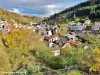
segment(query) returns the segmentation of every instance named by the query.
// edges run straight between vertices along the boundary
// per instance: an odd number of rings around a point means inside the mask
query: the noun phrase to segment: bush
[[[76,71],[72,71],[67,74],[68,75],[84,75],[80,73],[81,72]]]
[[[59,56],[60,57],[53,57],[52,60],[46,65],[49,65],[50,68],[55,70],[64,68],[65,66],[66,61],[65,60],[63,57]]]

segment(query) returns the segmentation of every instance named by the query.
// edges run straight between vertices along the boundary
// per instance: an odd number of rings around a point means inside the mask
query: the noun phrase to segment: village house
[[[42,25],[36,25],[36,29],[37,27],[36,32],[40,35],[46,35],[50,36],[56,34],[58,32],[59,28],[58,26],[52,25],[40,24]]]
[[[53,32],[54,30],[53,34],[55,34],[59,31],[57,30],[60,30],[60,26],[54,25],[52,27]]]
[[[50,43],[54,43],[52,41],[52,36],[45,36],[43,40],[46,45],[51,47]]]
[[[68,30],[71,31],[75,31],[75,32],[79,31],[79,32],[83,31],[86,27],[84,24],[78,23],[77,24],[73,24],[68,27]]]
[[[78,40],[78,37],[77,39],[76,35],[69,34],[65,34],[64,37],[68,37],[66,38],[71,39],[74,41]]]
[[[43,28],[48,28],[49,30],[50,25],[44,24],[40,24],[40,27]]]
[[[18,27],[17,21],[15,24],[14,22],[14,25],[17,29]]]
[[[0,29],[1,31],[4,25],[4,22],[0,21]]]
[[[3,26],[7,24],[7,22],[5,21],[0,20],[0,28],[1,30],[5,27]]]
[[[59,38],[54,40],[53,38],[48,39],[50,40],[48,41],[47,42],[49,47],[52,48],[59,48],[63,46],[65,44],[66,44],[67,41],[66,38],[61,37],[57,37]]]
[[[34,24],[38,24],[36,23],[30,22],[29,25],[33,26]]]
[[[27,25],[22,25],[23,30],[24,29],[27,29]]]
[[[66,34],[62,36],[58,35],[60,36],[54,37],[50,36],[46,36],[44,39],[45,44],[49,47],[52,48],[64,48],[68,45],[70,44],[76,46],[77,44],[78,38],[75,36],[77,36],[75,32],[71,32],[70,34]],[[71,40],[72,40],[72,41],[71,42]]]
[[[77,38],[81,40],[82,43],[89,42],[90,39],[87,33],[85,32],[84,34],[83,32],[79,34],[78,33]]]
[[[91,24],[91,20],[87,19],[89,20],[85,20],[84,24],[88,25]]]
[[[36,29],[36,32],[40,35],[46,35],[47,34],[46,29],[41,29],[43,28],[39,29]]]
[[[17,27],[18,28],[20,29],[24,26],[22,24],[18,24]],[[15,24],[14,26],[16,27]]]
[[[60,50],[57,50],[53,51],[53,52],[55,56],[59,56],[60,54]]]
[[[26,28],[29,29],[35,28],[31,25],[30,25]]]
[[[36,33],[38,33],[40,35],[45,35],[46,33],[46,29],[39,24],[35,24],[34,27],[36,27],[36,31],[35,29]]]
[[[100,22],[95,22],[95,23],[92,27],[92,31],[96,33],[96,32],[100,32]]]
[[[4,24],[3,32],[5,33],[9,33],[15,29],[16,29],[16,27],[12,25],[8,24],[6,24],[5,26]]]

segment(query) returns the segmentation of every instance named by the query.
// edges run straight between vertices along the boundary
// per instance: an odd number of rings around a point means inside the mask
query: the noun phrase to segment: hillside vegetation
[[[45,22],[49,24],[63,24],[61,23],[65,24],[71,21],[76,20],[84,19],[89,18],[91,21],[92,19],[92,22],[96,21],[100,21],[100,0],[88,0],[88,1],[81,3],[72,7],[68,8],[64,10],[59,13],[57,13],[44,20],[43,21],[44,24]]]
[[[15,29],[9,33],[6,34],[1,31],[0,32],[0,75],[13,75],[11,74],[12,72],[14,73],[16,72],[18,74],[12,74],[15,75],[26,75],[21,73],[21,72],[25,72],[26,74],[27,75],[100,75],[100,35],[98,34],[87,34],[89,39],[89,41],[83,43],[81,39],[77,40],[80,44],[76,46],[72,45],[64,47],[66,48],[61,48],[60,51],[61,51],[59,56],[54,56],[56,55],[52,52],[56,50],[56,49],[48,47],[43,40],[45,36],[38,35],[38,34],[33,31],[35,29]],[[99,2],[99,0],[94,1],[92,2],[88,2],[93,0],[89,0],[89,1],[82,3],[73,7],[67,9],[55,15],[50,17],[48,20],[44,20],[44,22],[51,23],[51,24],[55,23],[54,24],[58,22],[59,23],[66,23],[70,21],[74,20],[77,18],[81,19],[87,18],[87,14],[85,14],[83,12],[83,16],[80,16],[79,14],[75,14],[79,11],[81,11],[82,14],[83,10],[85,13],[89,10],[86,9],[89,9],[94,10],[92,4],[96,4],[95,8],[96,10],[98,6],[98,10],[99,12],[99,4],[97,4]],[[12,19],[19,23],[26,24],[31,21],[34,21],[32,18],[25,16],[24,17],[14,13],[11,13],[7,11],[0,9],[0,18],[3,20],[7,20],[9,23],[11,20]],[[63,29],[62,31],[58,31],[58,33],[57,35],[55,33],[54,37],[56,37],[58,34],[63,34],[62,35],[66,34],[66,30]],[[95,12],[92,12],[88,15],[89,19],[91,17],[91,20],[93,20],[91,15],[95,14],[96,13],[93,13],[98,11],[94,11]],[[88,46],[88,49],[85,49],[84,46]],[[70,12],[73,11],[74,13],[74,14]],[[69,41],[73,39],[68,39]],[[72,16],[71,18],[68,16]],[[33,19],[35,18],[37,17],[33,17]],[[98,19],[100,18],[96,19],[96,20],[100,20]],[[71,13],[71,15],[68,14]],[[6,72],[7,74],[4,73]]]
[[[6,10],[3,10],[1,7],[0,9],[0,19],[4,21],[8,21],[6,22],[13,24],[15,22],[19,24],[27,24],[31,22],[36,23],[42,20],[42,18],[36,17],[24,16],[14,13],[10,12]]]
[[[55,57],[53,53],[53,49],[52,49],[48,47],[41,41],[39,40],[44,37],[42,36],[40,36],[35,33],[34,33],[30,30],[28,30],[18,29],[10,33],[5,35],[0,32],[0,69],[1,73],[3,72],[26,72],[27,74],[28,75],[100,75],[100,39],[93,35],[90,35],[91,40],[91,44],[85,43],[89,46],[93,48],[92,50],[84,50],[81,46],[70,48],[72,49],[68,50],[68,46],[65,50],[61,50],[61,55],[56,57]],[[19,74],[17,75],[21,75],[23,74]],[[7,75],[9,75],[8,73]],[[1,75],[3,74],[0,74]]]

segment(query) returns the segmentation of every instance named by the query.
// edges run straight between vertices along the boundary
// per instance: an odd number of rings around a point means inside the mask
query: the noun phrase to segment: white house
[[[47,35],[50,36],[52,35],[52,33],[50,29],[48,32],[47,30]]]
[[[0,23],[0,30],[1,30],[4,24],[2,23]]]
[[[87,20],[86,19],[85,24],[89,24],[87,25],[91,24],[91,20]]]
[[[59,39],[58,37],[51,38],[53,39],[51,40],[55,41]]]
[[[94,22],[96,23],[92,26],[92,30],[96,31],[100,31],[100,22]]]
[[[38,29],[38,34],[41,35],[46,35],[46,29]]]
[[[70,34],[66,34],[63,36],[70,38],[68,39],[73,39],[71,40],[75,41],[79,39],[75,36]]]
[[[60,50],[57,50],[53,51],[53,52],[55,56],[59,56],[60,54]]]
[[[5,21],[0,21],[0,31],[2,29],[5,24]]]
[[[14,23],[14,25],[17,29],[18,28],[18,24],[16,23]]]
[[[52,43],[49,43],[49,47],[52,48],[54,43],[50,42]]]

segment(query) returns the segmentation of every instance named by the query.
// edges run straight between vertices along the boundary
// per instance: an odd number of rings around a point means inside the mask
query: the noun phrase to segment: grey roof
[[[81,25],[77,25],[73,24],[75,25],[70,25],[69,28],[69,30],[83,30],[84,28],[85,27]]]

